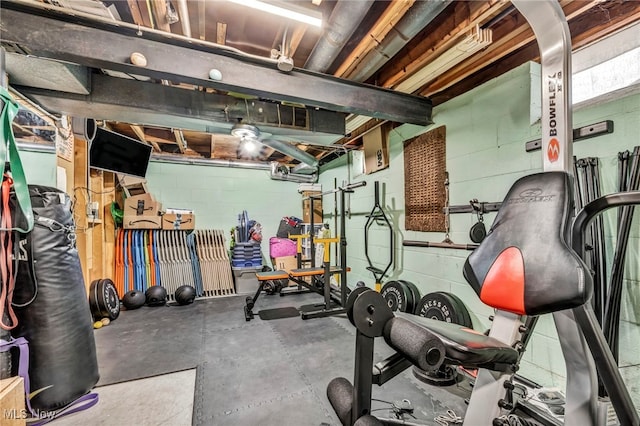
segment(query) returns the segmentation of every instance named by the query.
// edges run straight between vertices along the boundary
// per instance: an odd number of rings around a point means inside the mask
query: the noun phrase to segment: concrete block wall
[[[389,140],[390,166],[385,170],[366,176],[358,173],[357,166],[344,159],[337,160],[324,168],[319,179],[322,183],[365,180],[369,184],[352,194],[350,204],[352,217],[347,222],[348,260],[351,271],[349,285],[361,280],[371,287],[374,283],[372,274],[366,270],[367,263],[364,253],[364,216],[373,206],[373,182],[377,180],[381,185],[382,203],[394,224],[396,240],[395,253],[395,267],[386,280],[403,279],[415,282],[422,295],[436,291],[452,292],[461,298],[471,312],[476,329],[483,330],[490,326],[488,316],[493,312],[481,302],[462,276],[462,267],[469,252],[464,250],[402,247],[402,240],[443,241],[445,234],[408,231],[404,229],[404,170],[403,141],[437,126],[446,125],[446,166],[449,173],[451,205],[466,205],[473,198],[488,202],[501,201],[512,183],[518,178],[542,170],[541,151],[525,153],[525,142],[540,138],[540,70],[538,64],[528,63],[435,108],[433,114],[435,124],[427,128],[405,125],[392,130]],[[591,105],[574,109],[574,128],[608,119],[615,120],[615,133],[577,142],[573,150],[577,158],[591,156],[600,158],[604,194],[616,191],[617,153],[640,144],[640,94],[636,93],[614,96]],[[551,316],[544,316],[539,322],[531,344],[524,356],[520,373],[547,386],[564,387],[564,362]],[[625,289],[623,297],[621,343],[623,354],[620,365],[629,366],[640,364],[637,345],[640,337],[640,290],[638,285],[639,227],[634,223],[627,263]],[[457,243],[471,243],[468,233],[476,218],[473,214],[456,214],[451,216],[450,238]],[[386,253],[387,238],[371,238],[369,252]],[[609,243],[613,242],[615,233],[615,212],[605,218]],[[495,213],[485,214],[485,223],[489,226],[495,217]],[[629,378],[640,376],[630,366],[627,374]]]

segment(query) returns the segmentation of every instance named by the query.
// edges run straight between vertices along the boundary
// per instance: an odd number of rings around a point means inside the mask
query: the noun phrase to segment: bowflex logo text
[[[513,197],[507,200],[507,204],[520,204],[527,203],[544,202],[548,202],[553,200],[556,194],[543,194],[542,189],[538,188],[529,188],[519,193],[517,197]]]
[[[547,157],[550,162],[556,162],[560,155],[560,142],[554,137],[558,136],[557,121],[557,109],[556,100],[558,93],[563,91],[562,82],[562,72],[560,71],[548,77],[549,121],[548,123],[549,127],[549,132],[548,136],[550,138],[547,149]]]

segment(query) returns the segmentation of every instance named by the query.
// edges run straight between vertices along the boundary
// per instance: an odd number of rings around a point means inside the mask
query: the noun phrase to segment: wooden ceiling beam
[[[226,45],[227,25],[226,23],[218,22],[216,26],[216,43],[220,45]]]
[[[135,4],[140,12],[140,18],[142,19],[142,23],[136,23],[139,25],[154,29],[156,27],[152,12],[149,6],[145,0],[127,0]],[[133,15],[134,5],[130,5],[131,10]]]
[[[142,17],[142,12],[138,3],[136,0],[127,0],[127,5],[133,19],[134,23],[141,26],[145,25],[145,23]]]
[[[402,59],[403,67],[393,66],[390,70],[382,72],[379,77],[380,85],[389,88],[408,78],[422,68],[454,43],[459,36],[467,33],[483,23],[500,14],[511,5],[507,2],[494,0],[482,2],[459,2],[454,4],[454,19],[448,19],[431,32],[417,47],[410,52],[409,60]]]
[[[198,28],[199,36],[200,40],[206,40],[206,5],[206,1],[202,0],[197,2],[198,6]]]
[[[183,155],[188,147],[187,143],[186,138],[185,140],[184,135],[180,129],[173,129],[173,132],[176,144],[177,144],[178,148]]]
[[[368,33],[353,50],[336,71],[334,75],[345,78],[349,78],[349,76],[368,53],[379,45],[382,41],[398,22],[413,5],[415,0],[392,1]]]
[[[150,144],[155,152],[163,152],[157,143],[158,142],[152,141],[148,141],[143,127],[139,125],[130,124],[130,126],[134,133],[135,133],[139,140],[145,143]]]
[[[167,18],[167,4],[165,0],[151,0],[152,10],[153,8],[153,14],[155,18],[157,28],[170,33],[171,31],[170,25]]]
[[[292,57],[294,56],[305,34],[308,27],[304,24],[296,25],[290,37],[289,48],[289,56]]]

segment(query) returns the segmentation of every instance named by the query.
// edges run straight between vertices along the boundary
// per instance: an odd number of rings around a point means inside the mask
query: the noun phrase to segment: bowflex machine
[[[356,339],[354,384],[345,378],[334,378],[327,387],[327,396],[343,425],[375,425],[398,424],[395,419],[379,419],[371,415],[371,384],[383,384],[412,364],[426,371],[433,371],[445,364],[479,369],[464,420],[465,425],[493,425],[510,424],[505,417],[515,406],[513,377],[539,315],[552,312],[565,360],[567,373],[565,415],[565,425],[607,425],[607,407],[611,403],[621,425],[640,425],[640,420],[593,310],[592,304],[593,280],[591,272],[583,260],[585,229],[592,219],[608,208],[640,202],[640,192],[619,193],[603,197],[587,204],[576,216],[573,203],[571,100],[569,78],[571,74],[569,29],[562,10],[556,1],[511,0],[531,25],[539,42],[542,66],[543,110],[542,114],[543,172],[524,177],[515,182],[507,194],[488,235],[465,262],[463,275],[483,302],[496,310],[488,336],[452,323],[392,312],[379,294],[367,288],[352,291],[347,302],[347,315],[357,330]],[[374,337],[382,337],[397,353],[373,366]],[[606,390],[609,400],[598,398],[598,375]]]
[[[298,284],[298,289],[290,290],[282,287],[278,290],[281,296],[311,291],[323,295],[323,303],[314,306],[318,309],[302,312],[301,316],[303,320],[341,314],[346,312],[344,308],[349,291],[347,284],[347,257],[346,250],[347,242],[345,237],[346,225],[345,193],[351,193],[354,189],[367,185],[364,181],[347,185],[322,194],[323,195],[340,192],[341,198],[341,215],[340,236],[335,238],[316,238],[311,240],[312,244],[319,243],[324,244],[323,263],[322,267],[301,268],[301,239],[297,237],[297,246],[298,268],[287,271],[280,270],[255,273],[260,285],[253,297],[247,296],[244,309],[246,322],[252,320],[255,315],[252,310],[260,294],[267,284],[281,280],[290,280]],[[331,266],[329,244],[340,243],[340,266]],[[335,274],[340,274],[340,284],[339,289],[332,289],[330,277]],[[309,277],[311,282],[306,282]]]

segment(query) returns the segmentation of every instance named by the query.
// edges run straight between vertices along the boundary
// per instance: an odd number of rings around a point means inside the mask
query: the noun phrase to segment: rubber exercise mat
[[[258,314],[261,320],[271,320],[287,318],[295,317],[300,316],[300,311],[294,307],[283,307],[281,308],[267,309],[259,310]]]
[[[301,312],[310,312],[319,310],[323,309],[324,305],[323,303],[319,303],[315,304],[308,304],[300,306],[298,309]],[[339,307],[339,305],[333,302],[331,302],[329,309],[334,309]]]

